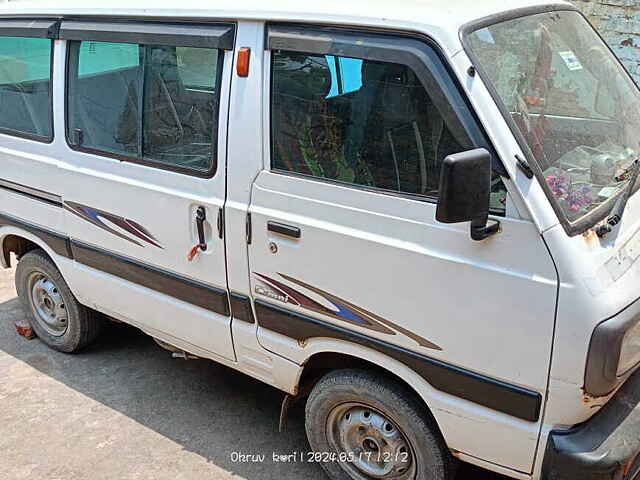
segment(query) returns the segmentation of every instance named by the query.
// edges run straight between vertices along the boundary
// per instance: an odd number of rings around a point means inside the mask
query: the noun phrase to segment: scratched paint
[[[640,84],[640,0],[572,0],[575,5],[582,9],[625,65],[637,82]]]

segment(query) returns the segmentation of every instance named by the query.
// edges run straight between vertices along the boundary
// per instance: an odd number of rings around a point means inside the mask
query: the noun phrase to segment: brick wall
[[[640,0],[571,0],[588,15],[591,21],[600,32],[623,62],[640,85]]]

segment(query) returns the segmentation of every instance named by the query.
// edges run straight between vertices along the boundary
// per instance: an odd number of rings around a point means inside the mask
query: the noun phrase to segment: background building
[[[591,21],[605,38],[615,52],[622,60],[636,80],[640,85],[640,0],[571,0],[588,15]]]

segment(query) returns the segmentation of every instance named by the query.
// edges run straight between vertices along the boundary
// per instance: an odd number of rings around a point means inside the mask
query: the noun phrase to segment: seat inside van
[[[398,64],[363,60],[358,68],[336,74],[335,69],[342,65],[331,57],[313,57],[302,54],[279,53],[288,57],[275,60],[274,91],[274,161],[284,169],[376,188],[422,195],[437,194],[441,164],[445,156],[463,150],[451,133],[418,77],[408,67]],[[336,82],[344,82],[345,75],[356,76],[349,83],[360,87],[344,92],[345,88],[336,88]]]
[[[11,115],[0,117],[0,128],[20,131],[47,138],[51,135],[50,128],[50,121],[51,115],[49,101],[49,94],[50,84],[49,79],[22,81],[28,77],[29,66],[23,61],[14,57],[0,56],[0,108],[6,112],[11,112]]]
[[[147,159],[182,167],[206,170],[210,163],[217,134],[214,116],[217,109],[215,90],[199,88],[186,85],[179,69],[176,47],[147,47],[148,60],[144,73],[144,88],[140,89],[142,75],[140,66],[116,69],[84,76],[78,76],[74,85],[75,111],[73,128],[82,131],[82,146],[120,154],[124,156],[142,156]],[[141,144],[139,132],[141,124],[143,129]]]

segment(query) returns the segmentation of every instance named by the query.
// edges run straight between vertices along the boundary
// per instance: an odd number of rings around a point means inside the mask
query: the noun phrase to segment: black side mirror
[[[439,194],[439,201],[437,206],[436,219],[442,223],[458,223],[471,222],[471,238],[476,241],[481,241],[499,232],[501,223],[497,222],[488,226],[492,169],[491,164],[491,155],[486,149],[477,149],[445,157],[443,164],[441,174]]]

